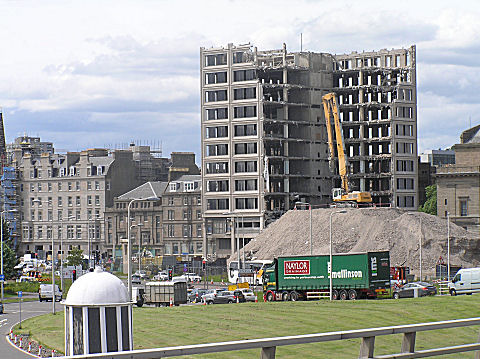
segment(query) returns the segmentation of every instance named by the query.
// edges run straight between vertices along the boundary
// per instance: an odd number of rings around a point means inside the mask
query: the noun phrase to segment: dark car
[[[235,303],[236,301],[236,297],[232,291],[218,291],[215,293],[208,294],[203,297],[204,301],[205,300],[206,304],[216,304]]]
[[[418,291],[418,297],[432,295],[436,295],[437,291],[436,287],[429,283],[423,282],[413,282],[404,285],[394,291],[393,296],[394,299],[405,298],[411,298],[415,297],[415,291]]]
[[[246,302],[246,298],[244,294],[241,290],[235,290],[233,293],[236,298],[236,301],[237,299],[239,303],[243,303]]]
[[[194,288],[189,294],[189,296],[188,298],[191,303],[197,303],[201,302],[202,298],[203,295],[206,294],[207,290],[205,289],[198,289]]]

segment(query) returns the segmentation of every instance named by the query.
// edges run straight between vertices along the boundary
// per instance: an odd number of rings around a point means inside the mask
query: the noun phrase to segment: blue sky
[[[199,48],[251,42],[260,49],[277,49],[285,42],[289,51],[299,51],[299,34],[303,32],[303,48],[310,51],[340,53],[417,45],[417,69],[419,153],[427,149],[448,147],[458,142],[460,133],[471,125],[480,124],[480,4],[476,1],[462,1],[460,6],[448,1],[402,1],[402,4],[382,1],[252,1],[178,1],[146,0],[126,1],[94,0],[70,1],[0,0],[2,55],[0,59],[0,104],[4,113],[7,142],[24,133],[41,136],[43,140],[53,141],[57,149],[74,150],[139,141],[161,142],[165,156],[174,151],[193,151],[200,155],[199,74]]]

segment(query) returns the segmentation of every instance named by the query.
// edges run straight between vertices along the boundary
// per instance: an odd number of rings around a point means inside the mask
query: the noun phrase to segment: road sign
[[[18,293],[18,297],[21,298],[22,298],[22,291],[19,291]]]
[[[5,279],[5,278],[4,274],[0,274],[0,281],[2,281],[2,283]]]
[[[184,264],[183,272],[187,272],[188,271],[187,264]]]

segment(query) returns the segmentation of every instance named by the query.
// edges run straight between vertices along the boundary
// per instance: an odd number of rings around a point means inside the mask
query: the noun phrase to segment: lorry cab
[[[449,289],[449,293],[453,296],[459,294],[471,294],[476,292],[480,292],[480,268],[470,268],[468,269],[460,269],[456,274],[452,280],[448,285]]]

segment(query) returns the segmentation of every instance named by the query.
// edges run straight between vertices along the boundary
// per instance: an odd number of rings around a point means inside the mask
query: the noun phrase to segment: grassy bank
[[[435,321],[475,317],[480,316],[480,295],[473,296],[439,297],[398,300],[344,301],[329,302],[325,300],[312,302],[258,303],[204,306],[187,306],[171,308],[152,308],[146,307],[134,309],[134,340],[135,348],[149,348],[256,338],[304,334]],[[348,340],[335,342],[285,347],[277,348],[277,358],[320,357],[331,358],[333,352],[335,358],[350,358],[358,356],[360,340]],[[63,351],[63,316],[60,312],[55,317],[51,314],[31,319],[24,322],[22,331],[29,333],[43,344]],[[478,327],[472,327],[437,331],[417,334],[417,350],[457,344],[475,342],[478,338]],[[398,336],[386,336],[376,338],[375,355],[399,352],[402,338]],[[258,358],[259,350],[228,353],[228,358]],[[215,355],[195,356],[205,358],[226,358],[225,353]],[[448,358],[473,358],[473,353],[454,356]]]

